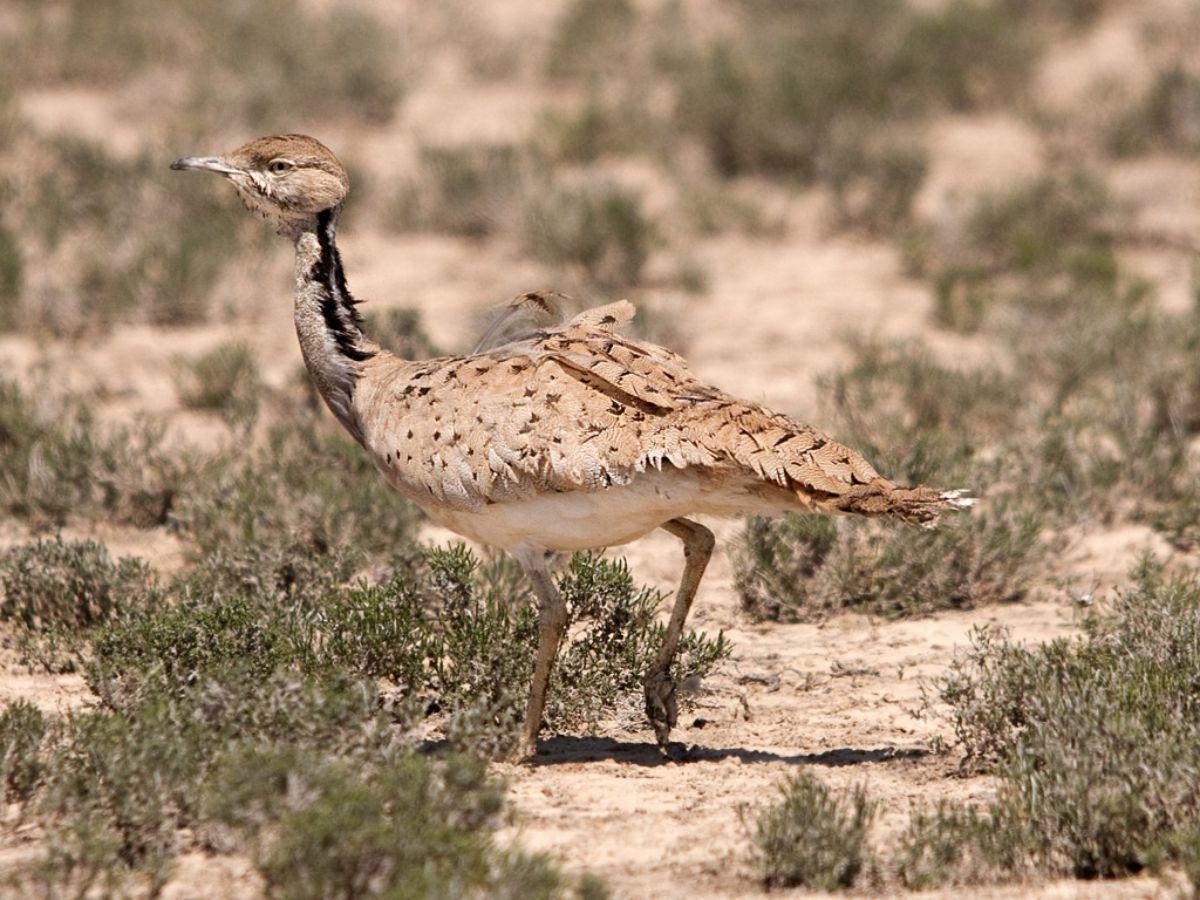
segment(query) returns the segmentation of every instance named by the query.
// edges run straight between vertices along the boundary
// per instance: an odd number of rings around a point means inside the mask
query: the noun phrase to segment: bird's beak
[[[170,168],[174,170],[201,170],[214,172],[225,175],[241,174],[241,170],[229,165],[223,158],[214,156],[208,157],[188,157],[177,159],[170,164]]]

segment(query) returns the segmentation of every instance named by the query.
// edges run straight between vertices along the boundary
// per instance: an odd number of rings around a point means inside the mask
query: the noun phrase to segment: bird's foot
[[[529,765],[533,763],[537,754],[537,745],[536,738],[532,739],[523,736],[510,756],[512,762]]]
[[[665,750],[669,744],[670,732],[677,722],[676,685],[667,672],[653,672],[647,679],[645,683],[646,713],[654,730],[658,745]]]

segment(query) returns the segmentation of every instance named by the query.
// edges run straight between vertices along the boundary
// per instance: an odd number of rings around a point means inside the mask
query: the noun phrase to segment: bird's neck
[[[361,328],[362,319],[347,286],[345,274],[335,240],[338,208],[323,212],[295,231],[295,262],[296,282],[294,320],[305,364],[326,404],[342,424],[357,439],[361,439],[361,431],[353,407],[354,390],[365,363],[376,354],[377,348],[364,338]]]

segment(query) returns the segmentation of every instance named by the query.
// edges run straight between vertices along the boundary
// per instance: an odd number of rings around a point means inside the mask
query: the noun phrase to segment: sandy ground
[[[946,798],[987,798],[989,779],[960,777],[954,754],[934,751],[950,734],[937,716],[919,716],[923,687],[944,671],[976,625],[999,623],[1023,640],[1041,641],[1072,632],[1077,609],[1072,594],[1051,587],[1053,576],[1069,575],[1077,585],[1115,584],[1141,549],[1166,550],[1146,528],[1076,534],[1034,601],[895,623],[846,614],[815,625],[755,625],[740,613],[726,553],[719,551],[700,592],[691,624],[709,630],[723,629],[735,645],[733,660],[698,693],[674,736],[687,750],[682,761],[663,760],[645,727],[609,722],[596,735],[553,735],[534,767],[496,766],[509,781],[516,816],[504,835],[609,880],[618,897],[758,897],[741,812],[770,801],[778,781],[805,765],[836,787],[865,783],[882,805],[875,840],[883,849],[904,825],[911,805]],[[929,287],[907,275],[895,245],[829,234],[819,197],[787,200],[788,234],[780,239],[723,234],[694,248],[710,277],[710,292],[669,306],[696,372],[731,391],[806,417],[816,416],[815,378],[845,357],[838,337],[851,331],[901,340],[922,334],[949,358],[968,361],[1003,353],[1001,349],[929,331]],[[189,440],[211,445],[224,435],[214,418],[179,411],[170,376],[172,360],[201,352],[235,334],[259,350],[267,383],[283,384],[301,363],[290,323],[290,261],[282,245],[266,258],[256,282],[264,287],[236,322],[175,331],[125,328],[89,345],[41,345],[14,336],[0,339],[0,365],[31,379],[47,363],[71,386],[103,387],[106,415],[119,420],[154,412]],[[550,274],[502,240],[484,243],[350,229],[342,248],[355,292],[380,307],[416,305],[434,341],[449,349],[464,348],[478,331],[479,311],[525,290],[555,286]],[[419,140],[498,140],[522,134],[550,98],[535,86],[464,86],[453,65],[438,68],[411,97],[395,124],[357,140],[359,160],[375,170],[371,184],[383,184]],[[954,228],[965,196],[1034,173],[1045,156],[1037,134],[1013,116],[949,117],[934,128],[932,171],[917,208],[941,227]],[[1113,71],[1142,77],[1132,37],[1143,18],[1124,11],[1104,20],[1094,33],[1051,54],[1040,76],[1048,101],[1068,105]],[[1112,173],[1116,192],[1138,201],[1144,229],[1200,241],[1200,179],[1195,168],[1168,159],[1125,164]],[[74,88],[22,97],[23,113],[42,130],[80,132],[127,151],[140,137],[111,99]],[[164,897],[256,896],[262,889],[245,859],[185,855]],[[58,713],[90,702],[80,677],[28,675],[10,650],[0,650],[0,702],[22,697]],[[1162,891],[1152,879],[1115,883],[1066,882],[947,893],[956,897],[1146,897]],[[673,538],[658,533],[624,550],[638,578],[670,591],[678,576],[682,556]],[[1132,251],[1131,262],[1158,284],[1164,304],[1189,302],[1191,270],[1185,252]],[[139,555],[168,570],[180,564],[180,546],[164,532],[104,529],[91,532],[118,554]],[[515,42],[550,25],[549,10],[508,31]],[[478,14],[512,26],[511,6],[489,1]],[[0,546],[26,537],[12,524],[0,526]],[[1179,4],[1160,0],[1137,8],[1161,16]],[[402,16],[412,4],[378,4],[380,12]],[[716,526],[724,542],[736,534],[736,523]]]

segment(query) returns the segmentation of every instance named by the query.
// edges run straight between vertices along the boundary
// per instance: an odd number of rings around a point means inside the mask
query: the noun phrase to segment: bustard
[[[291,134],[257,139],[223,156],[179,158],[171,168],[213,171],[229,179],[247,206],[271,219],[295,245],[294,319],[305,364],[329,409],[370,455],[389,484],[418,505],[435,522],[478,542],[511,552],[527,573],[537,598],[539,639],[519,753],[534,756],[551,669],[564,632],[567,612],[550,576],[550,563],[560,552],[623,545],[661,527],[683,541],[684,570],[661,648],[645,683],[646,711],[660,745],[665,749],[678,712],[670,671],[688,612],[714,547],[714,534],[689,516],[796,512],[857,514],[929,523],[944,509],[968,504],[953,491],[901,487],[881,476],[858,453],[783,415],[735,398],[697,379],[682,358],[665,348],[618,335],[635,311],[626,300],[586,311],[567,322],[476,354],[417,361],[401,360],[364,336],[335,241],[336,222],[350,186],[344,168],[326,147],[311,137]]]

